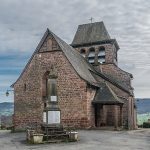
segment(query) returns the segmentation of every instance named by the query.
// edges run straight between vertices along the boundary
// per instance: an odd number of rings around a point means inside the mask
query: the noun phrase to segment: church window
[[[94,48],[90,48],[89,51],[88,59],[89,63],[93,64],[95,60],[95,49]]]
[[[55,49],[57,49],[57,43],[54,39],[52,42],[52,47],[53,51]]]
[[[115,53],[114,59],[114,63],[117,64],[117,53]]]
[[[25,83],[24,85],[24,91],[28,90],[27,89],[27,85]]]
[[[52,39],[49,38],[47,42],[47,51],[51,51],[52,49]]]
[[[98,57],[98,62],[101,63],[105,63],[105,46],[104,48],[103,46],[99,48]]]
[[[57,94],[56,83],[56,79],[54,78],[51,79],[50,77],[47,81],[47,95],[48,99],[52,102],[56,102],[57,100]]]
[[[85,49],[81,49],[80,52],[80,53],[84,58],[86,54],[86,53]]]

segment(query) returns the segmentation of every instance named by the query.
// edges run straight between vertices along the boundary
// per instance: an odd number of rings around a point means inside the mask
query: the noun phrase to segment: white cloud
[[[150,86],[148,74],[150,69],[150,54],[149,50],[150,44],[150,2],[143,0],[126,0],[122,1],[118,0],[81,0],[76,0],[72,1],[68,0],[57,0],[53,1],[45,0],[26,0],[22,1],[18,0],[1,0],[0,9],[0,50],[1,54],[16,53],[20,53],[25,55],[25,56],[32,53],[36,47],[47,27],[48,27],[56,34],[69,43],[71,43],[76,30],[78,24],[89,23],[90,17],[94,17],[94,21],[101,21],[103,20],[112,38],[116,38],[120,46],[119,55],[119,61],[120,65],[127,71],[133,73],[134,77],[133,83],[135,87],[135,95],[141,96],[146,95],[143,97],[150,97],[148,90]],[[14,61],[14,67],[21,67],[15,63],[18,63],[19,59]],[[145,85],[147,89],[141,90],[138,89]],[[23,67],[24,65],[20,66]],[[12,62],[13,65],[13,59]]]

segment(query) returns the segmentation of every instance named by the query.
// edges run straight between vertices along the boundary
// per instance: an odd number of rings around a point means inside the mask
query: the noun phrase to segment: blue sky
[[[45,0],[26,0],[22,1],[18,0],[1,0],[0,9],[0,102],[5,101],[13,101],[13,92],[11,92],[9,97],[5,97],[5,92],[10,86],[17,79],[41,38],[47,27],[68,43],[71,43],[78,25],[90,22],[89,18],[93,17],[95,21],[104,21],[106,27],[112,38],[116,38],[120,46],[119,55],[119,66],[123,69],[133,74],[134,78],[132,82],[135,92],[135,97],[150,97],[150,82],[149,78],[150,70],[150,9],[150,1],[142,0],[72,0],[74,1],[66,0],[57,0],[53,1]]]

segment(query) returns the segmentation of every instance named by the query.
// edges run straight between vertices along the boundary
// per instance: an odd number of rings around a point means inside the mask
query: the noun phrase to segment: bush
[[[143,122],[143,128],[150,128],[150,122]]]
[[[1,125],[1,129],[4,130],[6,129],[6,126],[5,125]]]

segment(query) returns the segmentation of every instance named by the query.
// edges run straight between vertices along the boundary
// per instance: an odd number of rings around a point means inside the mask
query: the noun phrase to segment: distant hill
[[[136,98],[137,111],[139,115],[140,114],[150,113],[150,98]],[[4,103],[0,103],[0,116],[4,115],[7,116],[12,115],[14,110],[13,111],[14,107],[14,103],[10,102],[2,102]]]
[[[137,113],[140,114],[150,113],[150,98],[137,98],[136,101],[137,109]]]
[[[14,108],[14,103],[10,102],[2,102],[4,103],[0,103],[0,116],[4,115],[2,116],[8,116],[13,114]]]

